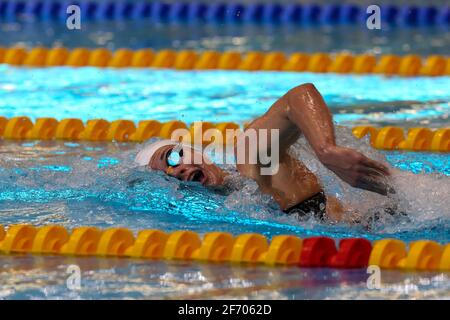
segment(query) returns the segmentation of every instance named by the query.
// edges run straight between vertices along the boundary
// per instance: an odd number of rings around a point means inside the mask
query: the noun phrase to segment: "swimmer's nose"
[[[178,166],[174,167],[169,167],[166,169],[166,173],[171,176],[175,177],[181,180],[187,180],[187,175],[188,177],[187,171],[188,170],[181,165]]]

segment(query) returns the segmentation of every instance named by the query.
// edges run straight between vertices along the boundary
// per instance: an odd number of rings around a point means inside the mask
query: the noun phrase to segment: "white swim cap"
[[[148,145],[141,150],[137,155],[134,162],[142,166],[146,166],[149,165],[150,161],[154,154],[157,150],[164,146],[171,145],[177,145],[180,143],[168,139],[164,139],[164,140],[157,141]]]
[[[149,165],[150,161],[157,150],[164,146],[170,145],[184,147],[192,149],[202,154],[202,149],[187,143],[183,143],[167,139],[163,139],[152,143],[144,147],[137,155],[134,162],[141,166],[145,166]],[[211,162],[210,158],[203,154],[203,158],[207,161]]]

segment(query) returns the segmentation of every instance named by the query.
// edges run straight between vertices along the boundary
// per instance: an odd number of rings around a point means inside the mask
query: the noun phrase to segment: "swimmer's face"
[[[181,147],[172,145],[166,145],[156,150],[151,159],[149,165],[152,169],[162,171],[171,176],[183,181],[194,181],[199,182],[203,185],[208,186],[215,186],[223,184],[223,180],[225,175],[223,171],[217,166],[206,162],[202,153],[186,146]]]

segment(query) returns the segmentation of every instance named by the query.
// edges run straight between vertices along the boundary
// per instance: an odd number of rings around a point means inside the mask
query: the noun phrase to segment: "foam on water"
[[[290,152],[305,163],[311,171],[318,175],[327,194],[335,196],[345,204],[349,212],[359,212],[363,217],[362,224],[377,233],[395,233],[426,228],[431,224],[437,224],[450,218],[450,198],[446,195],[450,194],[450,177],[440,172],[427,173],[423,172],[419,174],[400,170],[389,165],[384,153],[371,148],[368,142],[368,138],[360,140],[355,139],[350,129],[343,127],[337,127],[337,141],[339,145],[345,146],[356,149],[371,158],[385,163],[390,167],[391,175],[386,182],[395,189],[395,194],[390,194],[386,197],[372,192],[354,188],[339,179],[335,174],[320,163],[315,156],[306,139],[302,138],[291,148]],[[233,193],[227,200],[233,209],[238,208],[255,216],[263,219],[274,214],[278,209],[272,198],[260,193],[255,183],[247,181],[242,189]],[[398,212],[402,212],[406,214],[392,216],[383,211],[392,208]],[[313,220],[308,222],[302,222],[303,227],[314,227],[318,222]],[[249,210],[252,206],[265,204],[265,210]],[[300,222],[289,219],[291,223],[297,224]],[[372,219],[376,213],[377,219]],[[434,166],[430,162],[428,166]],[[279,220],[284,220],[281,216]],[[447,167],[449,163],[447,159]]]
[[[394,232],[416,227],[433,220],[446,219],[450,218],[450,198],[446,195],[450,194],[450,177],[440,172],[414,174],[408,171],[403,171],[390,166],[391,175],[386,182],[394,188],[396,194],[390,194],[386,197],[378,194],[360,189],[354,188],[343,182],[333,173],[327,169],[315,158],[311,149],[304,139],[303,139],[294,146],[294,153],[305,162],[307,166],[321,178],[326,191],[336,196],[351,207],[360,212],[364,212],[369,218],[371,212],[380,212],[388,208],[397,208],[396,212],[403,212],[407,213],[407,218],[395,218],[388,214],[383,214],[373,227],[386,232]],[[337,144],[356,149],[372,159],[388,164],[384,153],[370,147],[368,137],[360,140],[355,139],[348,127],[337,127]],[[433,166],[432,162],[427,165]]]

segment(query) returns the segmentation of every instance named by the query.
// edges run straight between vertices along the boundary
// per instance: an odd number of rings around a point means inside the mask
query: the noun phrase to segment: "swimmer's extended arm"
[[[283,152],[298,139],[299,135],[303,133],[321,162],[343,180],[353,186],[383,194],[387,193],[386,186],[381,178],[389,174],[388,168],[382,164],[366,157],[353,149],[337,146],[335,141],[334,128],[332,116],[321,95],[314,85],[308,83],[296,87],[290,90],[276,102],[272,106],[264,115],[253,122],[250,127],[257,129],[280,129],[280,152]]]

